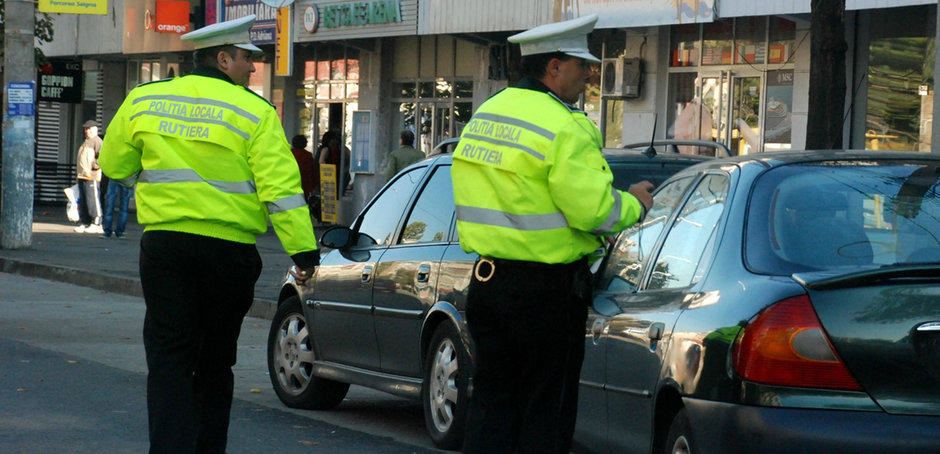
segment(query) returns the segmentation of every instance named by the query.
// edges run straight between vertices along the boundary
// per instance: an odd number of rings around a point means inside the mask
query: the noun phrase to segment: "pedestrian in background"
[[[99,168],[98,159],[102,144],[102,140],[98,136],[98,126],[94,120],[88,120],[83,125],[84,140],[77,152],[77,179],[80,187],[78,203],[81,224],[74,229],[78,233],[102,233],[101,220],[100,187],[101,173]]]
[[[251,44],[249,32],[255,18],[254,14],[234,20],[213,24],[181,36],[194,44],[194,71],[186,76],[140,85],[130,92],[110,123],[99,162],[112,181],[129,187],[137,182],[138,221],[145,226],[140,249],[140,275],[146,306],[143,334],[148,366],[147,395],[151,453],[224,453],[226,447],[234,380],[231,368],[236,362],[237,339],[244,316],[253,302],[254,286],[262,268],[255,237],[266,232],[269,221],[297,268],[291,271],[301,285],[309,279],[319,261],[313,229],[300,181],[300,175],[274,106],[246,88],[259,48]]]
[[[129,215],[129,202],[134,190],[133,187],[129,188],[123,186],[115,182],[109,182],[106,190],[103,220],[103,231],[102,238],[110,238],[113,232],[115,238],[123,239]],[[114,213],[116,208],[118,212],[116,223]]]
[[[307,138],[303,135],[297,134],[291,140],[291,151],[296,161],[300,171],[302,189],[304,193],[304,197],[312,212],[318,205],[317,195],[319,191],[319,163],[314,158],[311,152],[306,150],[307,142]],[[318,213],[313,213],[315,217],[318,217]]]
[[[330,130],[323,134],[321,141],[321,145],[318,151],[318,160],[320,164],[331,164],[336,166],[338,197],[346,189],[349,182],[349,149],[341,144],[340,136],[336,131]]]
[[[579,376],[584,353],[585,324],[592,286],[588,257],[605,247],[605,236],[618,232],[641,220],[652,203],[651,183],[643,181],[624,192],[612,188],[613,177],[601,152],[602,135],[592,121],[575,106],[591,73],[589,65],[600,61],[587,50],[587,36],[597,20],[596,14],[569,21],[541,26],[510,37],[508,41],[520,44],[523,77],[516,87],[506,88],[483,103],[464,129],[453,158],[452,173],[460,244],[464,250],[480,254],[468,289],[467,322],[474,344],[474,370],[464,448],[465,453],[569,453],[575,425]]]
[[[409,165],[426,157],[423,152],[419,151],[413,147],[415,137],[411,130],[406,129],[401,131],[400,135],[399,148],[391,152],[389,156],[387,173],[386,174],[386,180],[389,180],[401,170]]]

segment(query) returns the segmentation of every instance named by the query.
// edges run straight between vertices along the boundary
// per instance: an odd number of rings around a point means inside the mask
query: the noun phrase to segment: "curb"
[[[115,293],[143,298],[143,293],[139,279],[95,273],[84,270],[67,267],[15,260],[0,257],[0,272],[44,279]],[[271,300],[255,298],[253,303],[246,316],[270,320],[276,311],[278,302]]]

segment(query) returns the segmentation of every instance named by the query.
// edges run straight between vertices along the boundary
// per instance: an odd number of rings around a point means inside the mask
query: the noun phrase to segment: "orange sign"
[[[154,30],[159,33],[173,33],[182,34],[190,31],[190,2],[183,0],[156,0],[156,18]]]

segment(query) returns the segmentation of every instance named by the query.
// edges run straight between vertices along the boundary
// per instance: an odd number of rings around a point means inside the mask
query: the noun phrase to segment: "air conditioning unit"
[[[637,98],[640,94],[640,86],[642,70],[641,65],[641,60],[638,58],[608,58],[602,60],[602,71],[601,90],[603,96],[631,98]]]

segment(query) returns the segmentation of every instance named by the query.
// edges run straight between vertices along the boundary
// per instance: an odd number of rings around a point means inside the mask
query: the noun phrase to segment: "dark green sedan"
[[[645,221],[622,233],[598,270],[594,304],[586,328],[576,444],[577,452],[658,453],[853,453],[936,452],[940,449],[940,157],[920,152],[775,152],[715,160],[682,170],[661,185]]]

